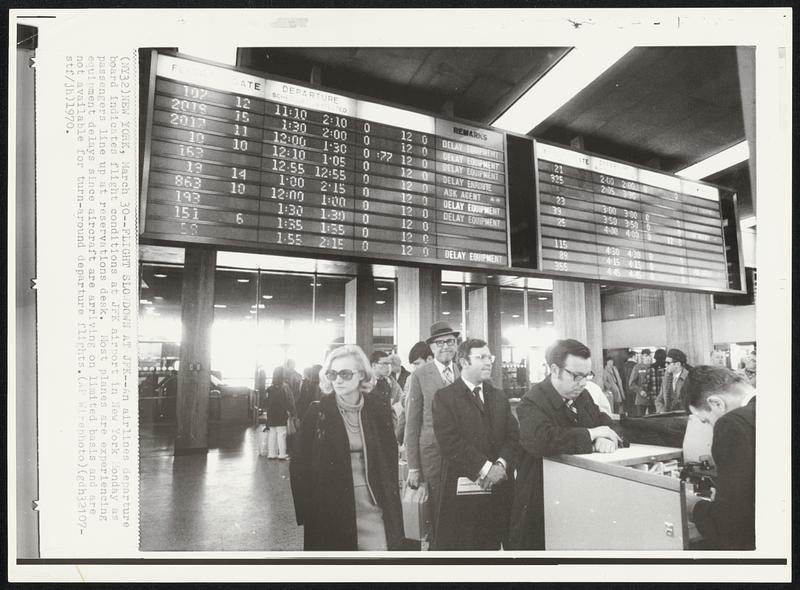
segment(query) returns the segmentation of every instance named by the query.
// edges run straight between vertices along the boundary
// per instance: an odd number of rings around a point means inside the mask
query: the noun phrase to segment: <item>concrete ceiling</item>
[[[579,137],[587,151],[636,164],[675,172],[745,139],[736,47],[636,47],[530,132],[533,137],[565,145]],[[318,66],[320,84],[327,88],[427,111],[488,124],[531,86],[569,50],[563,47],[509,48],[239,48],[238,65],[270,74],[292,78],[308,83],[312,76],[312,68]],[[741,215],[751,215],[753,210],[748,168],[745,164],[720,173],[710,180],[738,191]]]

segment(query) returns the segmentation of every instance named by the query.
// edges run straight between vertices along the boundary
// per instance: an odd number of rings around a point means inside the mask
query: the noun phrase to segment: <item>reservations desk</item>
[[[543,462],[546,550],[684,550],[699,536],[694,526],[687,521],[684,499],[686,484],[678,478],[660,473],[662,467],[681,460],[682,450],[678,448],[636,444],[609,454],[562,455],[545,458]]]

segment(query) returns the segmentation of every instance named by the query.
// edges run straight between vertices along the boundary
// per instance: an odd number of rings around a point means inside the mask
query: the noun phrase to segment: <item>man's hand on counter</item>
[[[607,438],[597,438],[593,443],[593,447],[595,452],[604,453],[612,453],[616,451],[617,447],[617,443]]]
[[[595,442],[599,439],[607,439],[614,443],[615,447],[621,444],[622,440],[616,432],[608,426],[600,426],[588,429],[592,442]]]

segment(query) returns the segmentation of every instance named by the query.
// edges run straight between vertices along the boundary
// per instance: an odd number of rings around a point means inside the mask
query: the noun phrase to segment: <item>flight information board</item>
[[[662,285],[729,291],[728,266],[720,205],[720,190],[712,186],[559,147],[536,142],[538,212],[540,236],[539,251],[540,269],[550,274],[632,283],[650,282]]]
[[[142,183],[142,236],[153,240],[239,246],[267,251],[286,251],[317,255],[324,253],[471,267],[509,267],[505,138],[502,132],[426,115],[170,55],[156,54],[151,82]]]

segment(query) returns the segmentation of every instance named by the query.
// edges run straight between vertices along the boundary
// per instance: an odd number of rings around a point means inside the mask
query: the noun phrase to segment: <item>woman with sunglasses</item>
[[[403,536],[402,513],[399,494],[397,446],[392,426],[391,410],[386,399],[370,394],[376,382],[369,363],[360,346],[345,345],[331,351],[320,373],[320,388],[324,396],[310,405],[301,423],[297,457],[290,463],[291,479],[297,522],[304,525],[304,550],[367,550],[374,551],[399,549]]]

